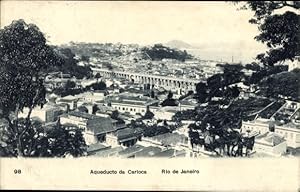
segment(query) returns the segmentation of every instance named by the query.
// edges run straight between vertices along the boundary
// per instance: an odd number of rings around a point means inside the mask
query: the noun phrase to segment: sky
[[[76,42],[95,42],[104,43],[108,42],[115,43],[119,42],[124,43],[135,43],[146,45],[157,43],[164,43],[173,40],[181,40],[193,45],[197,45],[199,49],[192,52],[198,54],[201,58],[227,61],[231,61],[233,56],[234,61],[251,62],[255,56],[265,50],[265,46],[261,43],[254,40],[254,38],[259,32],[256,25],[247,22],[253,16],[253,12],[246,10],[237,10],[238,6],[227,2],[161,2],[153,1],[149,2],[143,1],[136,2],[123,1],[119,2],[97,1],[14,1],[5,0],[1,2],[1,27],[8,25],[14,20],[19,19],[23,19],[28,23],[35,23],[46,36],[49,43],[57,45],[67,43],[71,41]]]

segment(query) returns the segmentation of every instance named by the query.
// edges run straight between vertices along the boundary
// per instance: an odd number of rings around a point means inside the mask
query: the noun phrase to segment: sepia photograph
[[[147,183],[138,188],[120,181],[121,189],[176,190],[236,190],[299,191],[300,123],[300,1],[206,1],[202,2],[184,1],[17,1],[0,0],[0,176],[0,189],[15,189],[10,183],[14,175],[27,176],[24,186],[30,187],[29,172],[33,174],[33,167],[44,167],[54,174],[54,170],[75,167],[86,169],[86,175],[67,173],[77,179],[99,175],[108,181],[114,180],[113,175],[133,175],[143,181],[142,175],[155,176],[149,187]],[[222,170],[223,165],[234,169],[227,177],[239,178],[243,175],[259,174],[254,181],[266,182],[257,186],[235,186],[229,183],[203,184],[217,174],[214,165]],[[182,184],[180,188],[171,188],[170,177],[160,182],[160,176],[177,173],[176,180],[193,177],[190,182],[205,178],[199,188],[192,188]],[[284,175],[270,174],[270,178],[264,178],[263,168]],[[116,189],[116,183],[108,182],[103,189]],[[66,185],[55,184],[60,190],[69,186],[69,180]],[[278,179],[278,186],[270,184],[270,179]],[[159,167],[159,174],[146,166]],[[244,170],[250,174],[239,172],[239,161]],[[215,181],[223,179],[224,175],[218,175]],[[132,169],[135,165],[145,169]],[[116,180],[122,180],[123,176],[116,176]],[[74,179],[75,187],[81,183]],[[119,167],[114,170],[107,170],[114,166]],[[94,166],[102,164],[101,170]],[[250,167],[257,167],[256,173]],[[35,179],[41,177],[40,172]]]

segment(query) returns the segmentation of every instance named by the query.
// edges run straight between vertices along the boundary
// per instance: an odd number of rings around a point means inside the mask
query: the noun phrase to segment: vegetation
[[[206,83],[200,82],[196,85],[196,91],[195,98],[197,98],[200,104],[201,103],[209,102],[214,97],[220,97],[224,98],[224,100],[228,101],[239,96],[239,91],[237,87],[231,87],[229,86],[235,83],[241,82],[245,77],[244,73],[241,70],[244,68],[240,65],[231,65],[227,64],[225,65],[218,65],[223,67],[223,73],[216,74],[208,78]]]
[[[245,81],[244,81],[246,85],[256,84],[260,82],[260,81],[268,76],[279,73],[283,72],[288,70],[288,66],[286,65],[277,65],[275,66],[268,66],[260,68],[260,69],[255,72],[249,77],[245,78]]]
[[[300,24],[299,22],[300,18],[299,11],[300,7],[300,3],[296,1],[247,1],[242,7],[242,9],[248,9],[254,12],[254,17],[248,21],[253,24],[257,24],[260,34],[255,37],[256,40],[266,44],[269,49],[266,53],[264,53],[257,55],[257,59],[261,62],[266,65],[273,65],[279,62],[283,62],[286,60],[294,60],[296,56],[300,54]],[[277,14],[284,8],[290,8],[290,10],[285,12],[281,14]]]
[[[174,129],[173,128],[168,126],[168,125],[159,126],[157,125],[153,125],[149,126],[143,123],[141,118],[137,120],[132,122],[129,126],[133,128],[141,128],[143,131],[143,136],[146,137],[152,137],[158,135],[167,133],[171,133]]]
[[[43,82],[46,76],[45,71],[53,66],[58,66],[62,60],[55,51],[50,46],[46,44],[46,40],[42,32],[34,24],[27,24],[22,20],[18,20],[0,30],[0,99],[0,118],[5,120],[8,125],[1,128],[1,134],[6,136],[1,138],[1,154],[12,156],[47,156],[45,151],[51,151],[45,137],[40,138],[40,134],[39,127],[33,122],[31,122],[31,113],[34,107],[38,106],[42,107],[45,102],[45,97],[46,91]],[[19,113],[25,108],[29,109],[27,116],[23,119],[19,119]],[[64,139],[65,144],[71,144],[71,135],[67,135]],[[66,152],[70,149],[66,148],[64,152]],[[37,152],[41,150],[45,150],[42,152]],[[54,153],[48,152],[52,155]],[[7,140],[3,138],[8,138]]]
[[[175,59],[181,61],[185,61],[186,59],[190,59],[193,57],[185,51],[183,51],[172,49],[168,47],[166,47],[161,44],[155,44],[153,47],[149,48],[146,47],[142,50],[148,55],[149,55],[152,60],[172,59]]]
[[[75,54],[70,50],[72,49],[65,48],[53,47],[55,51],[59,56],[60,58],[60,62],[59,62],[54,65],[48,66],[46,70],[46,72],[61,72],[65,74],[69,74],[72,76],[74,76],[79,79],[83,79],[84,77],[88,78],[92,77],[92,71],[90,67],[88,66],[79,66],[78,64],[79,60],[75,59]]]
[[[300,86],[299,88],[300,82],[300,72],[299,68],[289,72],[284,72],[275,74],[267,77],[260,81],[258,84],[260,88],[260,94],[266,96],[266,97],[279,98],[285,97],[291,100],[298,101],[300,100],[300,90],[299,92]]]
[[[106,88],[107,88],[105,83],[101,81],[101,82],[92,83],[92,84],[86,87],[86,89],[101,90],[106,90]]]
[[[87,107],[83,106],[79,106],[77,109],[79,112],[88,113],[88,111]]]
[[[106,84],[103,82],[99,82],[93,83],[90,85],[83,88],[75,88],[74,84],[73,83],[75,82],[68,81],[63,87],[59,87],[53,90],[53,94],[54,93],[62,97],[64,97],[70,95],[74,95],[72,96],[86,92],[90,90],[106,90]]]
[[[190,125],[189,137],[191,138],[191,145],[204,145],[205,149],[209,151],[215,151],[218,155],[237,156],[243,156],[247,154],[252,148],[254,143],[254,138],[245,138],[236,130],[240,130],[242,119],[247,118],[249,114],[249,111],[247,111],[247,105],[244,108],[237,104],[233,104],[228,108],[222,108],[218,105],[210,105],[203,107],[199,107],[193,112],[189,112],[194,115],[193,119],[197,122]],[[249,104],[247,100],[242,103]],[[245,153],[243,151],[249,151]]]
[[[154,117],[154,113],[152,113],[148,108],[147,110],[143,117],[141,118],[144,119],[152,119]]]
[[[22,156],[27,157],[65,157],[69,155],[74,157],[78,157],[84,155],[86,151],[86,145],[81,130],[76,127],[73,129],[65,126],[57,125],[48,129],[42,126],[41,122],[34,121],[30,121],[29,126],[24,118],[19,119],[19,124],[18,128],[21,130],[27,128],[27,131],[23,134],[21,138],[22,142]],[[6,143],[6,146],[0,145],[0,152],[1,156],[11,156],[9,157],[19,156],[17,148],[18,147],[16,142],[14,142],[12,133],[4,130],[0,130],[1,139],[3,143]]]
[[[168,94],[167,99],[162,102],[161,105],[164,106],[177,106],[178,104],[176,100],[174,99],[173,98],[173,93],[170,91]]]

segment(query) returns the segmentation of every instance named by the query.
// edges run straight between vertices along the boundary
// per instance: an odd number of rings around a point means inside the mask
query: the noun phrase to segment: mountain
[[[177,40],[174,40],[167,42],[165,45],[172,48],[181,49],[186,49],[193,48],[193,46],[183,41]]]

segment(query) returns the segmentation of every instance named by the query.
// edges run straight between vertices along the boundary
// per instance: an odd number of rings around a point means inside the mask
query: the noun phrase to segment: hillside
[[[193,57],[185,51],[181,51],[177,49],[173,49],[162,45],[163,44],[155,44],[154,46],[149,48],[147,47],[141,50],[146,53],[147,53],[152,60],[172,59],[173,59],[181,61],[185,61],[186,59],[190,59]]]
[[[183,41],[177,40],[173,40],[168,42],[164,45],[171,48],[182,49],[186,49],[193,48],[193,46]]]

